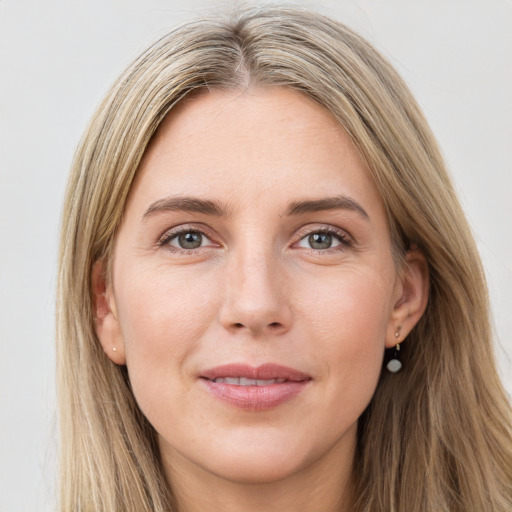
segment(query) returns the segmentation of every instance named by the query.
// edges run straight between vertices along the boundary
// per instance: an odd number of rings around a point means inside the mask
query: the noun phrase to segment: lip
[[[208,392],[221,401],[238,408],[250,411],[262,411],[271,409],[291,400],[301,393],[312,379],[308,374],[288,367],[272,363],[268,363],[255,367],[244,364],[235,363],[215,367],[201,372],[200,381]],[[214,382],[215,379],[224,378],[235,378],[237,377],[255,380],[278,380],[283,381],[276,383],[244,386],[222,382]]]

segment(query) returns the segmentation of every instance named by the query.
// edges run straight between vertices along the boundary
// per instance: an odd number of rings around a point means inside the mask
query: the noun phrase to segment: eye
[[[190,231],[186,232],[183,232],[175,236],[170,240],[169,245],[180,248],[185,249],[196,249],[202,246],[205,238],[202,233],[195,231]]]
[[[216,245],[201,231],[193,229],[183,229],[179,231],[169,232],[163,236],[159,243],[160,246],[166,246],[175,249],[188,251],[192,251],[203,247],[214,246]]]
[[[308,249],[319,250],[326,250],[342,246],[346,246],[350,245],[346,236],[338,232],[331,232],[327,230],[318,230],[320,231],[312,232],[300,239],[296,246]]]

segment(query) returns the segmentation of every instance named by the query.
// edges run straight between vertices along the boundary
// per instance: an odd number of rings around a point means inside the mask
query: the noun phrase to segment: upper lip
[[[310,375],[295,369],[281,365],[272,363],[266,363],[256,367],[241,363],[232,363],[215,367],[201,372],[200,377],[212,380],[219,378],[232,377],[237,377],[260,380],[285,379],[285,380],[298,382],[311,379]]]

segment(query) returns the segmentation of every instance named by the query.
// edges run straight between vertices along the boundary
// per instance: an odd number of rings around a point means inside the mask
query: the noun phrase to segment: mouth
[[[261,411],[268,410],[290,401],[299,395],[312,380],[311,376],[295,369],[271,363],[267,363],[258,367],[254,367],[243,364],[232,364],[215,367],[202,372],[200,378],[207,392],[226,404],[248,411]]]
[[[219,383],[223,383],[240,386],[266,386],[274,384],[280,384],[286,382],[286,379],[251,379],[243,377],[220,377],[212,380],[212,382]]]
[[[237,385],[269,385],[268,381],[274,381],[271,383],[282,383],[286,381],[299,382],[306,380],[311,380],[311,376],[298,370],[278,364],[268,363],[255,367],[246,364],[238,363],[232,363],[208,369],[202,372],[200,376],[205,379],[222,382],[222,379],[230,384]]]

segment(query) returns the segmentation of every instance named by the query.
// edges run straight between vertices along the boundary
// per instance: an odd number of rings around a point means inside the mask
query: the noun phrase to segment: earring
[[[111,349],[115,352],[117,352],[117,348],[115,347],[114,347]]]
[[[398,327],[395,333],[395,338],[397,341],[392,359],[389,360],[386,366],[389,372],[393,373],[397,373],[402,368],[402,364],[400,360],[400,345],[398,342],[400,335],[400,327]]]

